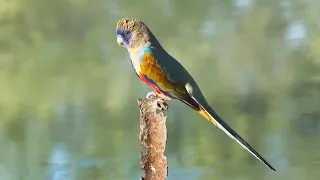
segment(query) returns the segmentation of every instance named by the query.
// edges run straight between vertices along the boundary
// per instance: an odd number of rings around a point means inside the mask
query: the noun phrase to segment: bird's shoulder
[[[200,89],[195,81],[189,72],[184,68],[182,64],[172,56],[163,49],[161,48],[151,47],[149,51],[148,49],[149,54],[151,51],[152,57],[157,64],[160,68],[165,74],[168,79],[175,84],[179,91],[184,92],[186,91],[185,87],[188,83],[192,87],[194,95],[197,99],[203,103],[205,102],[205,99]]]
[[[140,52],[139,59],[140,64],[141,72],[149,78],[156,82],[161,82],[172,83],[174,82],[170,81],[168,77],[164,67],[163,66],[162,67],[160,62],[162,57],[157,53],[157,49],[151,46],[147,46],[143,48],[142,48]]]
[[[146,65],[150,66],[152,65],[153,66],[166,75],[169,80],[176,83],[183,83],[185,78],[190,76],[189,74],[183,66],[174,58],[162,48],[160,47],[151,46],[147,46],[142,49],[140,55],[140,60],[141,66],[145,66]]]

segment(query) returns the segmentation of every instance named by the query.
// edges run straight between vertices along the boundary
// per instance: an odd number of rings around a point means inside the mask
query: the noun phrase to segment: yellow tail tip
[[[216,126],[215,120],[213,119],[209,113],[202,108],[201,107],[199,111],[198,112],[198,113],[205,118],[210,122]]]

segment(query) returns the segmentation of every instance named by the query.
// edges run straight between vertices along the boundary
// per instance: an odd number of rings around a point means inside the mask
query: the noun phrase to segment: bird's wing
[[[185,85],[175,78],[173,78],[172,73],[168,67],[168,64],[161,63],[164,61],[167,61],[166,56],[164,56],[155,48],[151,48],[147,47],[148,49],[144,51],[143,55],[140,55],[140,65],[141,71],[149,82],[156,86],[161,91],[168,93],[175,98],[180,99],[187,95],[189,95],[188,94],[185,88]]]
[[[161,48],[151,47],[147,47],[141,52],[145,52],[140,57],[140,64],[141,70],[146,77],[150,82],[148,82],[152,84],[159,88],[158,89],[173,98],[178,99],[184,103],[197,111],[201,110],[198,102],[194,101],[187,91],[185,86],[190,83],[193,87],[194,96],[198,99],[199,102],[207,103],[199,88],[191,76],[181,64],[164,50]]]
[[[189,93],[187,91],[185,87],[188,83],[192,86],[193,90],[193,94],[201,104],[205,104],[207,103],[200,89],[192,77],[182,65],[174,58],[163,49],[162,48],[158,48],[152,47],[151,50],[154,59],[161,70],[166,76],[167,79],[171,82],[176,85],[178,91],[183,93],[184,94],[183,98],[190,98]],[[192,101],[193,100],[189,99],[188,101]]]

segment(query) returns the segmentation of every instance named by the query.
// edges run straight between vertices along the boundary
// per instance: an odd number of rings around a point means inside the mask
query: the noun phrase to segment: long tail
[[[211,107],[209,107],[206,109],[190,94],[194,101],[195,101],[200,105],[200,109],[198,112],[209,121],[218,127],[222,130],[230,137],[236,141],[244,148],[248,151],[259,160],[262,162],[271,169],[275,171],[277,171],[257,152],[254,148],[253,149],[249,143],[248,143],[237,133],[225,122],[223,121]]]

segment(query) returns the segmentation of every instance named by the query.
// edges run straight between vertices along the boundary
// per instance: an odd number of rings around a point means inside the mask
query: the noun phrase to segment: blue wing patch
[[[139,56],[139,62],[142,63],[142,61],[144,54],[149,53],[151,51],[151,47],[147,46],[149,47],[143,47],[145,48],[141,49]]]

